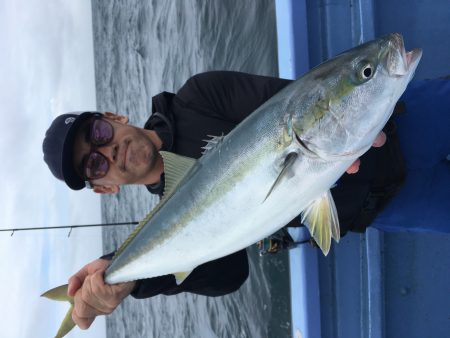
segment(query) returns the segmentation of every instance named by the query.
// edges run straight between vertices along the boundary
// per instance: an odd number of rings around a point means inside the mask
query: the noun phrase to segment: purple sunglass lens
[[[85,173],[86,177],[91,179],[100,178],[106,175],[107,172],[109,168],[109,165],[107,159],[101,154],[96,152],[92,152],[94,153],[91,153],[86,163],[85,169]]]
[[[113,137],[113,129],[110,123],[100,119],[96,119],[93,123],[91,129],[91,142],[96,145],[102,145],[107,143],[111,141]]]

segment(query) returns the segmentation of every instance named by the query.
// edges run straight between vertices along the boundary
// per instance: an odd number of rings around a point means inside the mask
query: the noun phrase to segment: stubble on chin
[[[159,153],[157,148],[155,144],[144,134],[145,135],[140,135],[133,140],[130,144],[129,154],[128,154],[130,162],[129,174],[135,176],[135,179],[140,182],[147,182],[150,178],[154,179],[154,175],[159,177],[159,175],[155,175],[155,170],[157,170],[159,162]]]
[[[149,140],[144,144],[141,144],[141,147],[136,151],[138,151],[137,156],[139,162],[142,162],[138,164],[143,167],[141,168],[146,168],[145,170],[147,174],[151,173],[157,166],[159,153],[155,145]]]

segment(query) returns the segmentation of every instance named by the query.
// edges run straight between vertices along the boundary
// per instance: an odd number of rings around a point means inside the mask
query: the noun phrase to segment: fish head
[[[293,129],[301,146],[310,153],[326,159],[341,159],[356,158],[369,149],[378,134],[387,122],[398,100],[413,76],[421,57],[422,53],[420,49],[415,49],[409,52],[405,51],[403,40],[400,34],[394,33],[384,37],[368,42],[350,50],[318,66],[306,75],[305,84],[310,87],[308,91],[309,96],[300,98],[297,103],[300,113],[295,115],[293,119]]]

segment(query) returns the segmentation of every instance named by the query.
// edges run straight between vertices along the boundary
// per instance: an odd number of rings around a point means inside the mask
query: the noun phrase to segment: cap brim
[[[88,119],[96,115],[96,113],[88,112],[84,112],[78,116],[71,126],[66,136],[63,147],[62,162],[62,172],[64,180],[69,187],[74,190],[81,190],[86,186],[83,178],[79,176],[79,175],[75,169],[75,166],[73,161],[74,149],[74,144],[76,136],[80,126]]]

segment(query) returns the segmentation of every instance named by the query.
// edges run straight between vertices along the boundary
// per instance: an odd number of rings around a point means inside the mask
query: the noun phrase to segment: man
[[[129,125],[127,117],[110,113],[101,114],[88,112],[80,114],[68,114],[57,117],[48,130],[43,144],[44,158],[53,174],[75,190],[90,186],[96,193],[118,193],[122,184],[144,184],[151,193],[162,195],[164,187],[163,165],[159,150],[171,151],[184,156],[199,158],[208,135],[225,135],[249,114],[291,81],[233,72],[210,72],[197,75],[189,79],[176,95],[165,92],[153,97],[153,114],[142,129]],[[90,263],[69,279],[68,294],[74,297],[73,321],[82,329],[88,328],[97,315],[111,313],[130,292],[135,298],[146,298],[160,293],[168,295],[183,292],[191,292],[204,295],[217,296],[236,291],[248,277],[248,264],[245,249],[233,254],[197,267],[179,287],[171,275],[115,285],[104,285],[103,274],[109,263],[110,254]],[[387,163],[394,162],[387,159],[381,160],[383,153],[370,151],[362,162],[358,160],[348,169],[347,173],[357,173],[361,165],[361,174],[354,181],[347,176],[342,178],[333,192],[343,232],[358,229],[363,231],[376,214],[376,208],[371,208],[368,213],[363,210],[370,193],[371,183],[376,175],[372,164],[380,162]],[[382,132],[373,145],[379,147],[386,142],[386,135]],[[398,183],[402,180],[400,172]]]

